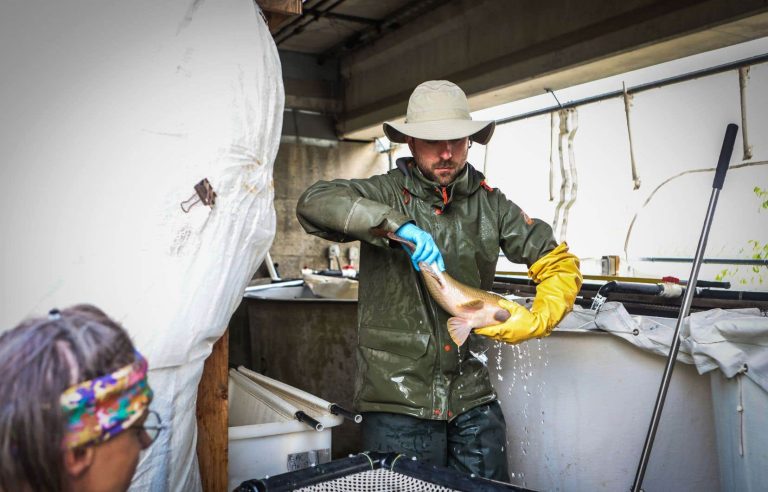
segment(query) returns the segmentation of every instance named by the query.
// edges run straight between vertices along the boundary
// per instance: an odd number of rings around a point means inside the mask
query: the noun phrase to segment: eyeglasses
[[[162,421],[159,414],[155,411],[149,409],[142,425],[136,426],[136,429],[143,429],[146,438],[141,441],[144,449],[148,448],[151,444],[155,442],[161,431],[168,427]]]

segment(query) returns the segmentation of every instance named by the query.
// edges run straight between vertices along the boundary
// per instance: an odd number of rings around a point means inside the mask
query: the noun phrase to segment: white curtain
[[[33,0],[0,3],[0,108],[0,186],[0,229],[3,238],[0,259],[0,331],[11,328],[26,316],[43,314],[51,308],[86,302],[95,304],[122,323],[149,360],[155,407],[170,426],[142,459],[134,481],[134,490],[199,490],[196,450],[195,404],[199,379],[213,343],[222,335],[248,281],[269,248],[275,232],[272,169],[281,131],[284,96],[277,50],[256,4],[250,0],[89,1],[47,2]],[[217,195],[213,208],[200,204],[185,214],[179,204],[194,195],[193,185],[207,177]]]

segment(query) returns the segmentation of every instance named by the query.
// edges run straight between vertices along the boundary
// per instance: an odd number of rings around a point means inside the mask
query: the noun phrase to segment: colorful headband
[[[146,377],[148,365],[146,360],[136,351],[136,360],[110,374],[77,384],[64,391],[60,398],[61,408],[65,415],[66,425],[63,447],[68,450],[87,444],[104,442],[128,428],[142,416],[152,399],[152,391],[149,386]]]

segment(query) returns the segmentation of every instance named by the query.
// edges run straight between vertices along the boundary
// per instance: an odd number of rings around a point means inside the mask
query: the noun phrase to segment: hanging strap
[[[569,165],[570,187],[567,191],[569,197],[564,207],[563,214],[560,241],[565,243],[566,237],[569,211],[575,202],[577,197],[578,183],[578,176],[575,157],[574,139],[578,126],[578,112],[576,108],[568,109],[570,117],[570,127],[568,135],[568,157]]]
[[[550,113],[550,147],[549,170],[549,180],[548,185],[549,196],[548,201],[553,202],[554,200],[554,143],[556,136],[555,115],[554,111]]]
[[[560,226],[560,216],[561,210],[566,201],[566,193],[570,186],[570,177],[568,171],[565,166],[564,145],[569,130],[568,125],[568,116],[566,110],[558,110],[559,123],[558,150],[561,178],[561,183],[559,196],[559,200],[556,206],[553,224],[553,232],[556,236]]]
[[[634,154],[630,120],[630,112],[632,96],[627,93],[626,86],[622,81],[623,91],[623,95],[628,134],[630,154],[631,164],[631,168],[633,183],[633,190],[636,190],[640,188],[641,182],[638,173]]]
[[[747,124],[747,108],[746,93],[747,83],[749,76],[750,66],[740,67],[738,71],[739,75],[740,98],[741,118],[741,125],[743,145],[743,160],[749,160],[753,158],[752,147],[749,143],[748,139]]]

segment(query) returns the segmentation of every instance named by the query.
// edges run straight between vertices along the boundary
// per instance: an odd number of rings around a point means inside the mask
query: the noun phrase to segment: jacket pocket
[[[429,344],[430,334],[426,333],[419,333],[407,332],[378,327],[365,326],[361,326],[359,337],[359,343],[361,346],[402,356],[415,360],[423,356],[426,352]]]

